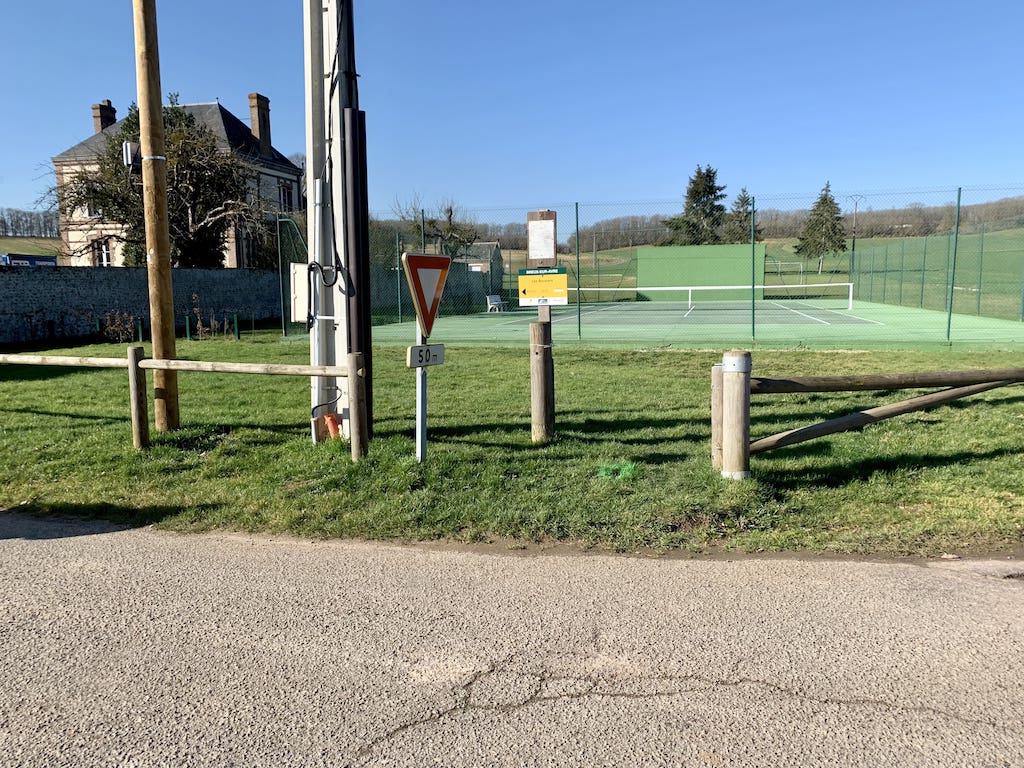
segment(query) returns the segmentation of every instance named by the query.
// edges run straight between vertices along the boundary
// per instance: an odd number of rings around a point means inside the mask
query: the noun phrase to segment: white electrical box
[[[310,310],[309,297],[309,264],[303,263],[290,263],[290,300],[291,322],[307,324]]]

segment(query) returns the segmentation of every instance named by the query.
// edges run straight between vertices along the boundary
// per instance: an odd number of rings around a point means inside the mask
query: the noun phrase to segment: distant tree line
[[[857,214],[856,238],[891,237],[918,237],[950,232],[954,228],[956,211],[954,203],[934,206],[913,203],[903,207],[880,209],[860,208]],[[664,223],[668,218],[663,215],[637,216],[631,215],[600,220],[580,228],[581,250],[586,251],[595,246],[600,250],[647,245],[668,244],[675,232]],[[1018,197],[961,207],[961,227],[975,227],[983,222],[987,230],[1024,228],[1024,197]],[[756,240],[795,239],[801,237],[812,209],[786,210],[759,207],[756,212],[757,230]],[[722,243],[750,242],[749,213],[744,213],[744,205],[751,205],[751,200],[744,200],[742,190],[727,213],[733,212],[732,225],[727,217],[723,222]],[[851,210],[841,215],[847,238],[853,234],[853,216]],[[481,229],[496,232],[495,237],[506,247],[501,225],[479,225]],[[572,233],[568,239],[570,250],[575,250],[575,237]],[[525,225],[504,225],[512,229],[521,228],[525,240]]]
[[[52,238],[59,237],[58,214],[54,211],[33,211],[11,208],[0,208],[0,236],[9,237],[29,237]]]
[[[855,223],[852,211],[842,212],[827,183],[810,209],[786,210],[770,207],[757,209],[753,234],[750,226],[755,200],[743,187],[726,209],[725,186],[717,184],[717,171],[710,166],[698,166],[688,185],[683,212],[673,217],[659,214],[612,217],[579,227],[579,249],[583,252],[643,246],[682,244],[733,244],[770,239],[797,239],[797,253],[820,264],[824,254],[845,251],[848,238],[919,237],[952,231],[957,213],[953,203],[929,207],[917,202],[898,208],[874,209],[869,205],[858,210]],[[478,224],[472,214],[449,202],[424,217],[428,245],[433,246],[452,232],[459,234],[464,245],[472,233],[478,241],[498,241],[503,249],[522,250],[527,249],[527,222]],[[961,228],[983,225],[988,229],[1024,228],[1024,196],[961,207]],[[400,234],[407,248],[419,248],[421,226],[418,202],[396,212],[396,219],[371,221],[371,231],[377,231],[382,252],[394,253],[395,233]],[[577,249],[577,233],[560,221],[558,252],[572,254]]]

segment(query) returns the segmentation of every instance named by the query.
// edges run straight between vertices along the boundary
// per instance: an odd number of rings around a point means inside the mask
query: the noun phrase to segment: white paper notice
[[[528,260],[532,262],[538,260],[544,260],[555,261],[555,222],[552,218],[547,220],[528,221]]]

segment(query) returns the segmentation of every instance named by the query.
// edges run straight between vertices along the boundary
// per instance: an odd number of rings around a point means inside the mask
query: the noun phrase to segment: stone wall
[[[87,337],[101,333],[113,319],[142,319],[148,339],[149,319],[148,282],[146,268],[50,268],[0,267],[0,344],[20,344]],[[221,322],[237,313],[240,322],[267,321],[280,317],[280,287],[277,272],[242,269],[219,270],[174,269],[172,273],[176,324],[183,333],[186,314],[195,322],[197,308],[201,313],[205,325],[212,319]]]

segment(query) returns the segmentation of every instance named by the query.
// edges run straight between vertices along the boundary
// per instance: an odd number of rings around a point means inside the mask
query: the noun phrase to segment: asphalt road
[[[765,765],[1024,766],[1024,580],[1021,560],[904,564],[773,559],[679,560],[576,554],[490,553],[359,543],[321,543],[228,535],[182,535],[0,513],[0,764],[15,766],[441,766]]]

